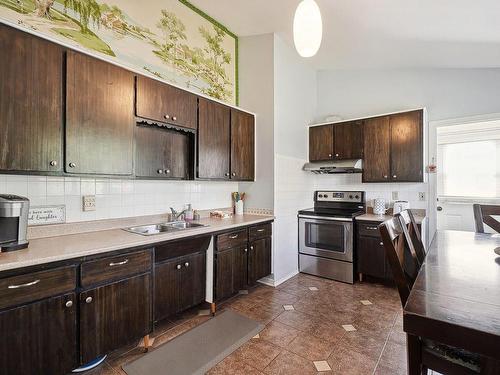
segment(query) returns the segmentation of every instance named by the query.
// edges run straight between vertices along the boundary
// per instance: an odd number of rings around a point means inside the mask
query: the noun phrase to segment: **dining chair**
[[[395,215],[396,217],[400,217],[406,226],[415,250],[419,263],[421,264],[424,262],[426,254],[425,248],[422,239],[421,234],[412,211],[408,209],[401,212]]]
[[[454,375],[479,374],[488,374],[481,370],[481,360],[480,356],[461,349],[413,336],[409,336],[408,340],[417,340],[417,353],[412,353],[412,359],[417,358],[418,360],[408,361],[408,375],[422,374],[426,375],[429,369],[445,374]],[[414,263],[419,271],[421,264],[418,260],[416,252],[408,230],[407,222],[402,215],[398,215],[378,225],[382,239],[386,256],[392,272],[400,297],[404,309],[417,275],[405,271],[405,255],[410,254],[410,261]],[[409,250],[405,252],[405,246]]]
[[[498,233],[500,233],[500,222],[492,216],[500,216],[500,205],[488,205],[474,204],[473,207],[476,233],[485,233],[484,228],[484,224],[486,224]]]

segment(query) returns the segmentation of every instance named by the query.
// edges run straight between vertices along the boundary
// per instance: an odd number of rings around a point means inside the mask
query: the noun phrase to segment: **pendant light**
[[[314,0],[303,0],[298,4],[295,14],[293,24],[293,31],[295,48],[301,57],[311,57],[315,55],[320,48],[322,37],[322,21],[320,9]]]

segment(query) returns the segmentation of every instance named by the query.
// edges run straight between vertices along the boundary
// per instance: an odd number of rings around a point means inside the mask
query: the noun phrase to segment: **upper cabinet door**
[[[229,159],[230,155],[230,111],[229,107],[223,105],[200,97],[199,102],[198,146],[198,170],[197,174],[199,178],[206,179],[229,179],[230,171]]]
[[[66,135],[66,173],[117,175],[131,175],[133,171],[133,141],[135,122],[133,110],[134,106],[134,77],[132,73],[113,65],[79,53],[68,52],[67,59]]]
[[[363,157],[363,123],[360,119],[359,121],[353,121],[345,123],[335,124],[334,139],[335,148],[334,149],[335,153],[334,155],[336,160],[351,159],[359,159]]]
[[[255,139],[255,119],[253,115],[235,109],[231,109],[231,179],[250,181],[254,179]]]
[[[390,116],[391,134],[391,178],[393,181],[414,182],[423,182],[423,110],[395,114]]]
[[[334,153],[334,125],[324,125],[322,126],[315,126],[309,128],[309,159],[312,163],[312,161],[322,161],[329,160],[333,159]]]
[[[32,36],[4,25],[0,25],[0,49],[1,53],[0,64],[0,170],[19,171],[33,171],[52,172],[61,171],[62,161],[63,91],[63,50],[57,45]]]
[[[364,127],[363,131],[364,147],[363,182],[385,182],[390,180],[390,140],[391,136],[390,127],[389,116],[384,116],[364,120]]]
[[[196,129],[197,123],[197,96],[191,93],[146,77],[137,76],[137,93],[136,116],[172,124],[187,128]]]
[[[191,142],[190,135],[177,132],[172,130],[162,129],[152,126],[137,126],[135,132],[136,146],[135,150],[136,158],[136,176],[141,177],[171,178],[184,179],[188,179],[190,175],[191,165]]]

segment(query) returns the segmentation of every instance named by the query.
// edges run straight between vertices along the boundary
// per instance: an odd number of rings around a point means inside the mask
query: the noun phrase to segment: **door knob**
[[[92,297],[90,297],[90,296],[86,298],[85,301],[87,304],[90,304],[92,301],[93,300]]]
[[[70,168],[75,168],[76,166],[76,164],[72,162],[70,162],[69,165]]]
[[[56,160],[53,160],[49,162],[50,166],[57,166],[57,164],[58,164]]]
[[[437,211],[441,211],[444,209],[440,206],[437,206]]]
[[[66,308],[67,306],[68,308],[73,306],[73,302],[70,300],[66,302],[65,304]]]

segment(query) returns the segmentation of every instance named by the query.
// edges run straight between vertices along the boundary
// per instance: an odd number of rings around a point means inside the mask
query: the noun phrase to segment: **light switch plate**
[[[425,201],[426,199],[425,192],[420,192],[418,193],[419,201]]]
[[[85,195],[87,196],[83,196],[83,208],[82,206],[83,211],[95,211],[96,209],[96,200],[95,195]]]
[[[397,191],[392,191],[392,200],[395,201],[399,199],[399,192]]]

